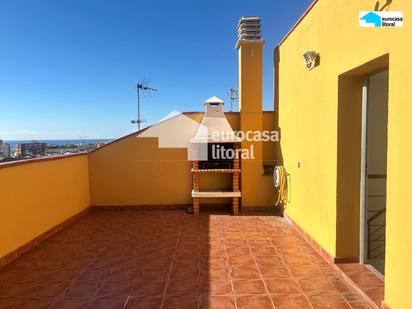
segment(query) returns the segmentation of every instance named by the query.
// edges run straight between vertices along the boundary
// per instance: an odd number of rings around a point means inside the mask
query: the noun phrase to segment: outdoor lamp
[[[314,51],[308,51],[303,54],[306,68],[310,69],[309,70],[313,69],[317,64],[318,66],[319,54]]]

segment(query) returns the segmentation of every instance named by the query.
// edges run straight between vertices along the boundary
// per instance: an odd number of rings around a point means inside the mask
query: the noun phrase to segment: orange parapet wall
[[[0,258],[5,256],[75,215],[86,209],[89,205],[89,191],[88,158],[86,154],[48,159],[38,159],[14,162],[0,165],[0,201]]]
[[[158,205],[183,205],[191,203],[190,193],[192,184],[191,180],[190,163],[187,159],[186,149],[170,148],[159,148],[157,138],[145,137],[138,137],[138,134],[134,134],[108,146],[93,152],[89,154],[90,168],[91,202],[92,206],[125,206]]]

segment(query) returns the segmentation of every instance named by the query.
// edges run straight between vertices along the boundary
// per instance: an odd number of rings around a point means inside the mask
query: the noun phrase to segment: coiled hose
[[[277,192],[275,204],[277,206],[281,205],[285,205],[289,202],[288,197],[289,197],[288,190],[289,188],[288,183],[289,183],[288,178],[290,175],[283,166],[276,166],[274,170],[274,177],[275,187],[277,188]]]

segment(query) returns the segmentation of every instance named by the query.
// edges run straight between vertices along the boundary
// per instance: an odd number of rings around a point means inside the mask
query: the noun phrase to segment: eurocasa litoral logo
[[[403,11],[359,11],[359,26],[362,27],[403,27]]]

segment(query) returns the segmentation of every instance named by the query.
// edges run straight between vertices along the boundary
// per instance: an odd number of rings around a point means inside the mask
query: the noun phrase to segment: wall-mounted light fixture
[[[308,51],[303,54],[303,55],[305,63],[306,69],[307,67],[310,71],[312,69],[319,64],[319,53],[317,53],[314,51]]]

